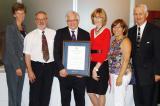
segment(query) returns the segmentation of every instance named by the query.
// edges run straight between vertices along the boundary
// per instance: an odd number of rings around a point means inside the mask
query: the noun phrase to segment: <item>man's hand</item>
[[[22,72],[21,68],[17,68],[19,69],[16,69],[16,74],[18,77],[22,77]]]
[[[160,81],[160,75],[155,75],[155,82],[156,82]]]
[[[66,70],[67,69],[63,69],[59,71],[60,76],[62,77],[66,77],[68,74]]]
[[[36,77],[33,71],[34,70],[28,70],[28,74],[29,80],[32,84],[36,79]]]

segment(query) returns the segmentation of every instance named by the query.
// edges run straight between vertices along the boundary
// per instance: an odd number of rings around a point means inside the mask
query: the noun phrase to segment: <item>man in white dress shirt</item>
[[[37,26],[37,29],[34,30],[28,34],[25,38],[24,45],[24,49],[23,51],[25,55],[25,61],[27,66],[27,70],[30,84],[30,91],[29,102],[29,106],[48,106],[49,104],[50,97],[52,84],[53,78],[54,73],[55,75],[55,66],[53,54],[53,50],[54,38],[56,33],[54,30],[47,28],[48,19],[47,17],[47,13],[43,12],[44,11],[40,11],[35,14],[35,22]]]

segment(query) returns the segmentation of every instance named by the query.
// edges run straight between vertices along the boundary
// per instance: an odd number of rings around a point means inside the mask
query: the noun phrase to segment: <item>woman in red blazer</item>
[[[96,11],[95,9],[91,15],[92,22],[95,26],[96,27],[92,29],[90,33],[91,51],[91,64],[90,73],[91,73],[89,78],[87,78],[87,82],[86,83],[87,87],[87,91],[91,101],[93,105],[94,106],[105,106],[105,96],[108,86],[109,73],[108,68],[108,64],[107,57],[110,45],[110,33],[109,29],[105,27],[107,20],[107,16],[105,11],[101,8],[97,8]]]

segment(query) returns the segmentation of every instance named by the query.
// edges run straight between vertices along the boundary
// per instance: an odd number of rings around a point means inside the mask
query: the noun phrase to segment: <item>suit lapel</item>
[[[141,40],[141,45],[144,43],[145,39],[148,34],[147,35],[148,30],[147,32],[148,28],[148,23],[147,23],[144,29]]]
[[[137,40],[136,42],[137,38],[137,26],[135,26],[133,30],[133,43],[135,46],[136,48],[137,46]]]
[[[69,28],[67,26],[66,29],[65,33],[67,33],[64,35],[67,35],[66,38],[67,36],[67,40],[72,40],[72,38],[70,34]]]
[[[14,23],[15,29],[17,33],[19,39],[23,41],[24,38],[18,29],[17,25],[15,24],[17,23]]]
[[[82,39],[79,37],[81,37],[80,30],[78,27],[77,39],[78,40]]]

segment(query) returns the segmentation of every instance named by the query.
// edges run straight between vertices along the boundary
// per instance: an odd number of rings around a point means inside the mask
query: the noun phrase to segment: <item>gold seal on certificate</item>
[[[74,75],[89,76],[90,74],[90,70],[89,72],[90,66],[90,42],[86,41],[67,41],[63,42],[63,64],[67,70],[68,74],[70,75]]]

